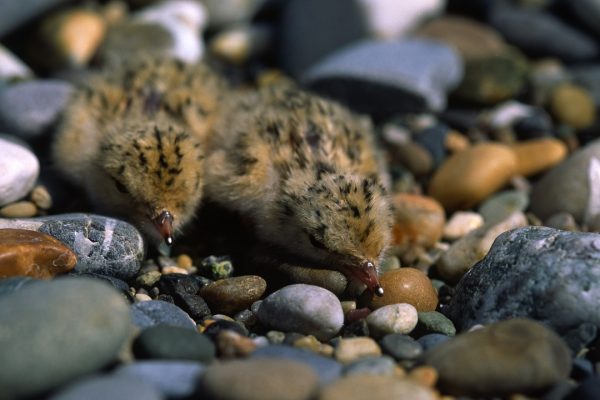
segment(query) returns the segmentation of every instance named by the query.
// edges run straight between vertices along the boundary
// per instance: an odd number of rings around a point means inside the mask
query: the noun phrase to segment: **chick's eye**
[[[128,192],[127,188],[120,182],[116,180],[114,181],[116,189],[121,193],[126,194],[128,193]]]

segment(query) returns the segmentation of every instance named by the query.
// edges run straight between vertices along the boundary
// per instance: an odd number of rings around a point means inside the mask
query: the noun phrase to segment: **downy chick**
[[[85,189],[98,211],[128,219],[157,245],[163,240],[168,244],[172,243],[174,234],[192,219],[203,194],[205,143],[220,98],[224,90],[224,83],[205,66],[186,66],[175,61],[158,61],[147,60],[122,69],[112,69],[92,77],[86,85],[76,92],[65,112],[56,136],[53,149],[55,166],[68,178]]]
[[[355,116],[338,104],[307,93],[289,84],[232,95],[223,107],[208,149],[205,192],[208,199],[240,214],[251,221],[259,239],[282,250],[291,256],[306,261],[309,265],[338,269],[366,284],[368,289],[379,295],[383,293],[378,281],[376,268],[383,256],[390,239],[391,217],[390,206],[383,183],[385,175],[376,153],[371,125],[368,119]]]

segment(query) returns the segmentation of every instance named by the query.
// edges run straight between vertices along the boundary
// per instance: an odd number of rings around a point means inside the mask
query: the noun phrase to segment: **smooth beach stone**
[[[414,329],[418,321],[418,314],[416,308],[409,304],[402,303],[398,304],[392,304],[381,307],[377,309],[367,316],[366,321],[369,327],[369,331],[373,337],[381,337],[385,335],[395,333],[408,334]]]
[[[55,124],[60,114],[65,108],[73,90],[72,85],[66,82],[57,80],[32,80],[12,85],[5,89],[0,91],[0,129],[19,136],[24,139],[33,139],[44,133]]]
[[[364,357],[352,362],[344,367],[344,375],[368,374],[384,376],[391,376],[395,374],[398,368],[393,358],[383,355],[385,356],[376,356]]]
[[[34,203],[27,201],[19,201],[14,203],[9,204],[0,208],[0,216],[7,218],[27,218],[34,217],[37,213],[37,208]]]
[[[478,213],[470,211],[456,211],[449,219],[444,227],[443,234],[444,239],[455,240],[459,239],[475,229],[481,227],[484,223],[483,217]]]
[[[134,226],[121,220],[90,214],[62,214],[43,218],[44,224],[40,226],[39,231],[53,236],[71,248],[77,254],[78,261],[74,271],[95,273],[103,275],[113,276],[126,281],[135,277],[140,269],[142,259],[144,255],[144,243],[141,235]]]
[[[0,278],[21,275],[37,278],[48,279],[72,270],[75,266],[77,259],[73,251],[52,236],[35,231],[11,229],[0,229]]]
[[[430,333],[432,334],[427,334],[418,338],[417,341],[423,348],[424,352],[435,347],[442,343],[444,343],[452,338],[444,334],[434,333]]]
[[[600,300],[600,271],[597,267],[600,256],[600,234],[562,231],[544,227],[526,227],[505,232],[497,238],[486,257],[474,266],[458,285],[449,305],[444,309],[444,313],[451,319],[460,331],[467,329],[476,324],[483,324],[509,318],[526,317],[541,321],[559,332],[565,332],[577,327],[585,321],[600,327],[600,316],[597,312],[597,305]]]
[[[594,140],[572,154],[560,164],[548,172],[537,182],[533,185],[530,197],[530,209],[538,218],[545,219],[559,212],[569,212],[578,223],[584,222],[600,212],[600,166],[600,140]]]
[[[516,212],[524,212],[527,208],[529,204],[528,194],[520,190],[507,190],[494,194],[487,199],[478,207],[478,212],[484,219],[485,223],[493,223],[502,221],[508,218],[512,214]]]
[[[49,397],[50,400],[78,400],[82,399],[91,400],[105,400],[103,399],[120,400],[140,399],[149,400],[164,400],[165,398],[159,390],[152,385],[134,377],[124,376],[100,376],[98,377],[92,377],[72,384]]]
[[[571,359],[569,349],[556,333],[539,323],[524,319],[513,319],[500,322],[460,335],[437,346],[425,354],[423,362],[434,367],[439,372],[439,387],[445,393],[458,396],[463,395],[488,397],[503,396],[513,393],[525,393],[547,388],[567,378],[571,368]]]
[[[295,284],[283,288],[266,297],[262,302],[257,313],[259,320],[268,327],[286,332],[296,332],[309,335],[313,335],[320,340],[328,340],[338,333],[343,325],[344,319],[343,311],[339,300],[334,294],[327,290],[316,286],[301,284]]]
[[[446,108],[446,93],[459,83],[463,75],[463,67],[461,59],[452,48],[438,42],[424,39],[407,39],[400,41],[377,41],[367,40],[345,47],[326,57],[312,67],[303,75],[302,80],[307,86],[317,92],[346,104],[351,108],[369,114],[378,119],[404,112],[440,111]]]
[[[39,282],[39,280],[24,276],[17,276],[13,277],[5,278],[0,279],[0,296],[2,296],[18,291],[27,286]]]
[[[3,171],[0,175],[0,206],[8,204],[25,197],[33,188],[38,177],[39,171],[39,162],[36,156],[28,149],[23,146],[0,137],[0,153],[2,156],[0,159],[0,171]],[[2,95],[0,91],[0,99]]]
[[[272,32],[269,27],[261,25],[244,25],[235,26],[228,28],[220,32],[211,38],[209,45],[210,52],[219,58],[235,65],[242,65],[259,56],[266,51],[271,41]]]
[[[358,374],[356,375],[350,375],[334,382],[321,390],[317,398],[319,400],[336,400],[359,399],[381,400],[400,399],[423,400],[435,400],[438,398],[435,392],[431,389],[420,385],[408,379],[401,379],[389,376],[382,376],[367,374]]]
[[[456,282],[480,260],[487,254],[497,237],[504,232],[528,225],[527,217],[521,212],[515,212],[502,221],[492,221],[477,229],[470,232],[465,236],[453,243],[448,250],[441,255],[436,264],[438,273],[446,280],[450,282]]]
[[[54,281],[32,284],[0,298],[0,320],[11,322],[2,324],[2,334],[0,338],[0,357],[10,368],[0,368],[0,385],[3,395],[9,398],[22,398],[38,395],[100,369],[116,358],[122,346],[130,334],[130,311],[122,295],[106,284],[84,278],[61,278]]]
[[[560,163],[568,154],[567,146],[560,140],[552,138],[541,138],[514,143],[511,147],[517,159],[517,172],[519,175],[528,176],[542,172]]]
[[[206,336],[190,329],[177,326],[161,325],[145,328],[136,339],[133,344],[133,351],[137,358],[142,359],[156,359],[187,360],[203,362],[210,362],[215,356],[215,346],[210,339]]]
[[[582,87],[572,84],[566,83],[557,86],[551,94],[549,107],[553,115],[557,120],[578,130],[590,127],[595,121],[597,116],[594,101],[590,93]]]
[[[400,303],[407,303],[413,305],[417,311],[433,311],[437,306],[438,298],[430,279],[421,271],[415,268],[401,268],[389,271],[380,276],[380,283],[384,291],[383,297],[372,296],[369,304],[370,308],[375,309],[389,305]]]
[[[0,35],[3,36],[7,33],[42,14],[47,10],[68,2],[68,0],[3,0],[0,4]]]
[[[428,334],[431,333],[440,333],[449,336],[454,336],[456,332],[453,322],[441,313],[436,311],[431,312],[418,312],[418,322],[417,326],[416,331]]]
[[[346,364],[357,360],[366,357],[381,356],[381,349],[377,343],[372,339],[368,337],[357,337],[353,338],[344,338],[339,341],[334,350],[334,356],[337,361]]]
[[[196,330],[196,324],[190,316],[174,304],[159,300],[153,300],[137,303],[131,306],[133,322],[137,327],[142,329],[158,325],[165,325],[176,326]]]
[[[398,193],[391,198],[394,209],[394,216],[393,237],[394,244],[402,247],[421,246],[425,248],[431,248],[441,239],[445,220],[445,213],[443,207],[434,199],[429,197],[405,193]]]
[[[215,313],[219,313],[229,315],[233,315],[238,312],[251,306],[251,304],[260,299],[266,290],[267,284],[265,280],[258,276],[248,275],[224,279],[216,281],[205,286],[200,290],[200,294],[207,302],[211,310]]]
[[[580,0],[578,1],[571,1],[564,4],[570,11],[574,13],[578,20],[586,26],[586,28],[591,29],[595,34],[597,38],[600,34],[600,28],[597,23],[600,18],[600,3],[596,0]]]
[[[13,80],[23,80],[31,78],[33,74],[30,68],[5,47],[0,44],[0,82],[4,81],[9,82]]]
[[[304,364],[294,361],[263,358],[236,360],[213,364],[206,369],[201,381],[202,395],[210,398],[234,400],[309,400],[315,392],[318,382],[317,376],[312,369]]]
[[[423,353],[423,346],[410,336],[396,333],[385,335],[379,342],[384,353],[391,355],[398,361],[409,360],[417,360]]]
[[[482,143],[460,152],[456,153],[447,159],[435,173],[429,185],[429,195],[435,198],[448,210],[464,209],[472,207],[505,185],[517,171],[517,160],[515,154],[508,146],[494,143]]]

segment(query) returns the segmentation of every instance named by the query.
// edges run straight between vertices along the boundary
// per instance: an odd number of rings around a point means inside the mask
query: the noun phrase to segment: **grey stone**
[[[344,319],[343,311],[339,300],[332,292],[316,286],[301,284],[295,284],[283,288],[266,297],[261,304],[257,314],[260,322],[271,328],[288,332],[296,332],[308,335],[313,335],[320,340],[328,340],[338,333],[343,325]]]
[[[396,374],[396,364],[393,358],[386,356],[379,357],[365,357],[360,359],[345,366],[343,372],[344,375],[362,374],[381,375],[386,375],[390,376]]]
[[[103,376],[90,378],[73,384],[50,397],[50,400],[79,400],[83,399],[90,400],[106,400],[104,399],[119,400],[144,399],[145,400],[162,400],[165,398],[157,388],[137,378],[128,376]]]
[[[421,356],[423,352],[423,346],[410,336],[401,334],[390,334],[385,336],[381,339],[380,344],[384,352],[392,356],[398,361],[409,360],[414,360]]]
[[[532,226],[505,232],[497,238],[487,256],[473,267],[459,283],[449,305],[444,309],[444,313],[453,321],[459,330],[465,330],[476,324],[482,324],[515,317],[525,317],[541,321],[559,332],[565,332],[587,321],[600,327],[600,314],[596,311],[600,300],[600,234],[561,231],[550,228]]]
[[[0,158],[0,189],[0,206],[11,203],[24,197],[33,189],[39,174],[39,162],[36,156],[28,149],[15,142],[0,138],[0,154],[3,154]],[[0,104],[0,113],[2,112]]]
[[[211,340],[206,336],[202,334],[183,327],[164,325],[158,325],[144,329],[136,339],[133,344],[133,349],[134,353],[138,359],[158,359],[187,360],[203,362],[210,362],[215,356],[215,347]]]
[[[597,0],[579,0],[577,1],[563,1],[561,3],[568,7],[583,24],[589,29],[593,31],[600,38],[600,27],[598,24],[598,20],[600,20],[600,2]]]
[[[207,10],[209,17],[209,24],[212,29],[218,29],[235,24],[246,22],[250,22],[255,14],[264,4],[266,0],[246,0],[242,1],[236,0],[204,0],[203,3]]]
[[[52,235],[71,248],[77,255],[77,264],[75,268],[75,272],[93,273],[111,276],[127,281],[135,277],[140,268],[144,253],[144,243],[141,235],[134,226],[124,221],[92,214],[64,214],[43,218],[44,224],[37,230]]]
[[[527,194],[519,190],[508,190],[493,195],[484,201],[478,209],[478,213],[482,215],[486,223],[491,223],[503,221],[515,212],[524,212],[529,204],[529,199]]]
[[[0,280],[0,297],[20,290],[30,285],[41,281],[29,277],[21,276],[14,277],[6,278]]]
[[[114,360],[130,333],[130,314],[128,306],[120,294],[106,284],[94,280],[79,278],[62,278],[54,281],[37,283],[0,297],[0,319],[2,323],[0,339],[0,358],[6,367],[0,369],[0,384],[2,395],[8,398],[20,398],[38,395],[72,380],[98,370]]]
[[[432,334],[427,334],[419,338],[417,341],[423,348],[426,351],[439,345],[452,338],[443,334],[435,333],[430,333]]]
[[[436,311],[430,312],[418,312],[418,322],[417,326],[416,331],[420,333],[440,333],[449,336],[454,336],[456,332],[456,329],[454,325],[451,320],[450,320],[441,313]]]
[[[52,8],[60,4],[66,3],[72,0],[4,0],[0,2],[0,36],[1,36],[22,25],[39,15]]]
[[[593,64],[588,64],[580,66],[576,66],[569,68],[569,72],[573,77],[575,82],[587,89],[594,100],[596,107],[600,106],[600,64],[595,63]]]
[[[0,129],[18,135],[24,139],[32,139],[46,132],[56,121],[66,106],[73,91],[72,85],[64,81],[52,80],[35,80],[14,84],[0,92]]]
[[[158,300],[139,302],[132,305],[133,319],[133,323],[138,327],[142,329],[160,324],[177,326],[196,330],[196,323],[182,310],[173,304]]]
[[[378,119],[405,112],[419,112],[427,110],[440,111],[446,108],[446,93],[460,83],[463,75],[463,62],[451,47],[438,42],[422,39],[411,39],[400,41],[363,41],[344,48],[330,55],[309,69],[302,77],[302,81],[315,91],[338,100],[359,111],[367,113]]]

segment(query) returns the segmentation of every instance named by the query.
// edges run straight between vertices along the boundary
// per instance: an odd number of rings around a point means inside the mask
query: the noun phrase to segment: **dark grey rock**
[[[83,399],[90,400],[103,400],[107,399],[116,400],[129,400],[133,399],[156,400],[162,400],[165,398],[157,388],[137,378],[128,376],[105,376],[91,378],[72,384],[49,398],[52,400],[79,400]]]
[[[2,279],[0,281],[0,297],[20,290],[37,282],[41,282],[39,280],[28,277],[20,276],[13,277]]]
[[[29,285],[16,292],[0,297],[0,319],[2,323],[2,333],[0,337],[0,358],[5,367],[0,368],[0,386],[2,390],[2,397],[15,398],[34,396],[55,388],[67,382],[98,370],[114,360],[130,333],[130,315],[129,308],[121,295],[108,285],[95,280],[80,278],[63,278],[58,280]]]
[[[525,317],[538,320],[563,333],[587,322],[600,326],[600,314],[596,311],[600,300],[600,234],[561,231],[550,228],[532,226],[505,232],[497,238],[486,257],[478,263],[462,278],[450,303],[444,310],[459,330],[465,330],[476,324],[482,324],[515,317]]]
[[[426,110],[440,111],[446,108],[446,93],[460,83],[463,75],[463,62],[452,48],[441,43],[423,39],[411,39],[402,41],[363,41],[344,48],[332,54],[312,67],[303,75],[302,80],[309,88],[340,101],[361,112],[367,113],[378,119],[389,117],[397,113],[418,112]]]
[[[428,127],[418,132],[414,135],[413,140],[428,150],[432,157],[436,166],[438,166],[443,162],[446,157],[446,136],[450,129],[449,127],[443,124],[437,124],[430,127]]]
[[[397,366],[393,358],[386,356],[379,357],[364,357],[343,367],[343,374],[346,375],[360,374],[381,375],[386,375],[388,376],[393,375],[396,371]]]
[[[289,359],[309,365],[316,373],[319,378],[320,385],[325,385],[334,381],[341,376],[342,369],[342,365],[333,359],[324,357],[307,350],[303,350],[288,346],[280,345],[272,345],[264,347],[258,349],[251,354],[251,358],[270,358]]]
[[[64,81],[52,80],[38,80],[19,83],[10,86],[0,92],[0,129],[19,136],[24,139],[32,139],[46,132],[54,124],[66,105],[73,90],[73,86]]]
[[[340,332],[341,336],[346,338],[351,337],[370,336],[370,332],[369,329],[368,324],[364,318],[350,323],[345,324]]]
[[[424,348],[422,349],[426,351],[439,345],[452,338],[442,334],[435,333],[431,333],[433,334],[428,334],[421,337],[416,341]]]
[[[109,284],[123,295],[128,301],[133,301],[133,297],[129,290],[129,285],[124,281],[120,279],[111,276],[95,274],[91,273],[81,273],[76,272],[68,274],[68,276],[77,277],[86,277],[92,279],[97,279],[105,282]]]
[[[574,77],[574,82],[582,86],[588,90],[594,100],[596,107],[600,106],[600,64],[595,63],[593,64],[588,64],[580,66],[576,66],[569,68],[569,73]]]
[[[571,393],[566,399],[569,400],[597,400],[600,396],[600,376],[594,376],[586,379],[574,390]]]
[[[0,4],[0,36],[1,36],[26,23],[37,16],[42,14],[47,10],[60,4],[69,2],[71,0],[3,0]]]
[[[599,53],[599,48],[593,39],[567,25],[548,13],[523,8],[501,7],[496,7],[489,17],[490,24],[500,32],[507,41],[515,45],[528,54],[538,57],[556,57],[566,61],[581,61],[596,58]]]
[[[589,29],[593,31],[600,38],[600,26],[597,24],[600,19],[600,2],[596,0],[579,0],[577,1],[562,1],[561,3],[568,7],[583,24]]]
[[[158,300],[139,302],[132,306],[133,323],[138,327],[143,329],[149,327],[162,324],[166,325],[177,326],[196,330],[196,325],[189,315],[175,305],[170,303]]]
[[[587,347],[596,339],[598,331],[598,327],[590,322],[585,322],[580,325],[572,329],[563,335],[563,339],[572,351],[573,355],[576,355],[580,353],[580,351]]]
[[[162,275],[156,286],[163,293],[171,296],[175,304],[188,313],[193,320],[200,321],[205,317],[211,315],[211,311],[205,300],[201,297],[197,295],[201,285],[194,276],[179,274],[167,274]]]
[[[52,235],[71,248],[77,254],[77,264],[75,268],[75,272],[93,273],[115,277],[126,281],[135,277],[140,268],[144,253],[144,243],[141,235],[133,225],[123,221],[98,215],[84,214],[63,214],[43,218],[44,224],[37,230]]]
[[[417,341],[408,335],[398,334],[390,334],[383,337],[380,342],[383,352],[392,356],[398,361],[411,360],[415,360],[420,357],[423,352],[423,346]]]
[[[135,377],[159,389],[163,394],[169,398],[187,398],[195,394],[197,390],[200,378],[205,370],[205,366],[201,363],[190,361],[182,361],[150,360],[148,361],[139,361],[121,366],[115,371],[115,375],[120,376]]]
[[[443,334],[447,336],[455,336],[456,330],[451,320],[450,320],[445,316],[441,313],[436,311],[429,312],[418,312],[418,322],[416,330],[419,334],[430,333],[439,333]]]
[[[203,362],[210,362],[215,356],[215,347],[211,340],[206,336],[202,334],[183,327],[164,325],[158,325],[144,329],[136,339],[133,344],[133,352],[138,359],[156,359],[187,360]]]

